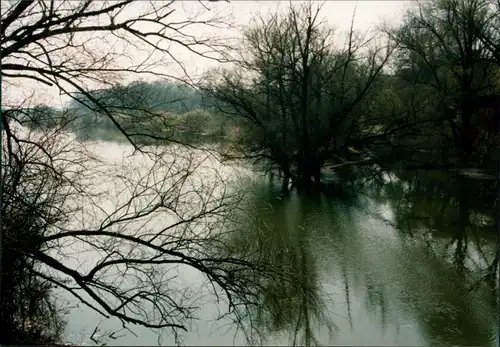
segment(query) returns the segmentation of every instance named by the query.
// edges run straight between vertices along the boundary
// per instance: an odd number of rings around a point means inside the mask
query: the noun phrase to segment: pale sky
[[[320,14],[328,23],[342,32],[348,30],[354,10],[356,10],[355,23],[355,28],[363,31],[371,29],[385,21],[394,24],[398,21],[403,9],[408,5],[409,1],[366,1],[325,1]],[[216,3],[210,3],[206,5],[211,8],[213,13],[218,11],[232,20],[235,28],[231,30],[225,29],[196,29],[189,32],[197,36],[228,37],[236,38],[240,35],[237,28],[249,23],[255,14],[273,13],[276,9],[283,10],[289,5],[288,1],[243,1],[233,0],[229,3],[223,1]],[[65,97],[60,97],[56,89],[34,83],[16,81],[16,86],[9,85],[4,78],[2,85],[2,104],[18,102],[34,92],[36,101],[59,107],[69,99]],[[198,76],[206,70],[219,66],[215,62],[172,47],[171,52],[176,58],[184,63],[190,75]],[[197,13],[201,11],[207,11],[196,1],[184,1],[176,4],[177,10],[171,20],[185,19],[187,15]],[[135,50],[123,45],[122,50],[130,55],[129,60],[121,62],[124,65],[135,63],[150,53],[143,50]],[[182,77],[182,72],[177,66],[168,64],[164,56],[159,57],[163,63],[163,72]],[[136,3],[129,13],[148,5],[148,1]],[[113,45],[108,42],[98,44],[100,50],[104,51]],[[155,79],[152,75],[148,80]],[[294,4],[300,2],[294,0]]]

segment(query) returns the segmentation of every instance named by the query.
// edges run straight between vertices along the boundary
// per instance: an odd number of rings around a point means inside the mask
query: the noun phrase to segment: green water
[[[496,287],[498,238],[493,220],[494,213],[490,183],[465,180],[434,173],[411,173],[398,176],[386,175],[376,182],[366,183],[359,179],[335,184],[328,193],[283,195],[265,183],[256,185],[253,200],[246,209],[248,225],[234,243],[249,253],[257,254],[286,273],[294,274],[304,287],[285,281],[272,281],[262,293],[265,310],[253,314],[265,336],[280,334],[281,338],[275,343],[361,345],[450,345],[484,346],[497,344],[498,306]]]
[[[341,345],[490,346],[498,345],[498,237],[495,224],[491,182],[464,180],[441,174],[416,172],[381,176],[366,183],[366,177],[352,172],[326,177],[336,182],[326,193],[300,194],[295,191],[281,195],[279,182],[272,184],[263,178],[246,187],[250,193],[235,214],[235,232],[229,234],[227,242],[232,256],[252,257],[278,270],[275,278],[255,279],[260,285],[254,292],[259,304],[243,312],[241,319],[254,343],[270,345]],[[206,297],[207,303],[200,307],[199,318],[182,337],[185,345],[243,345],[247,341],[241,332],[226,320],[212,321],[221,305]],[[146,329],[136,329],[137,336],[129,335],[109,342],[110,345],[140,345],[157,344],[157,335]],[[71,323],[74,331],[97,320],[87,312],[74,313]],[[167,334],[160,343],[167,346],[174,343],[173,338]]]

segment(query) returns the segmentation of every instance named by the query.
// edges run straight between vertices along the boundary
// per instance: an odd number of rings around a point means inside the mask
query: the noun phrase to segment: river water
[[[327,193],[303,195],[294,191],[284,196],[279,190],[279,184],[248,170],[210,162],[209,167],[215,167],[233,182],[233,189],[244,189],[246,194],[231,225],[233,231],[228,241],[236,254],[257,254],[284,273],[291,273],[306,286],[296,286],[278,278],[261,291],[263,310],[248,311],[245,319],[252,322],[254,331],[259,332],[260,344],[273,345],[394,345],[491,346],[498,345],[498,295],[497,288],[498,238],[493,220],[494,213],[488,183],[462,180],[436,173],[422,172],[382,174],[379,178],[365,182],[366,177],[358,172],[345,172],[329,180],[336,182]],[[105,319],[82,305],[71,310],[66,331],[67,339],[77,343],[92,344],[89,337],[96,325],[100,325],[100,335],[119,329],[118,338],[106,340],[109,345],[173,345],[176,341],[169,331],[157,332],[134,326],[130,327],[134,334],[122,329],[118,321]],[[204,293],[199,295],[197,318],[188,325],[188,332],[178,337],[184,345],[243,345],[248,342],[244,335],[229,318],[215,319],[226,306],[222,303],[216,304],[214,296]],[[93,144],[101,155],[117,165],[124,159],[144,168],[148,163],[124,158],[124,145],[108,144]],[[183,271],[183,284],[195,291],[205,279],[187,267]],[[112,208],[117,202],[111,196],[103,203]]]

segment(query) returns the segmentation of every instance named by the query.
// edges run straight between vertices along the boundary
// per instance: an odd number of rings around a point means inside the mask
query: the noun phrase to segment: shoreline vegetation
[[[123,114],[117,116],[121,119],[121,123],[130,132],[141,132],[146,135],[133,135],[134,143],[143,146],[176,143],[194,147],[209,143],[218,145],[218,152],[223,160],[244,159],[246,155],[239,149],[245,138],[241,133],[243,127],[238,122],[225,120],[212,109],[204,106],[198,93],[193,89],[190,97],[195,100],[187,103],[189,107],[180,99],[175,103],[167,103],[166,110],[153,109],[149,106],[134,109],[134,115]],[[66,131],[70,131],[80,140],[93,140],[129,143],[129,139],[103,114],[85,107],[76,107],[61,110],[42,105],[31,108],[3,111],[7,113],[17,113],[16,118],[20,124],[34,130],[55,128],[61,126]],[[491,166],[481,168],[473,164],[465,167],[459,164],[457,157],[451,156],[446,160],[435,162],[429,155],[433,151],[426,149],[420,149],[418,145],[422,145],[430,139],[424,136],[420,143],[413,140],[412,146],[418,147],[416,151],[405,157],[398,163],[392,157],[392,163],[388,163],[384,158],[388,154],[381,152],[377,153],[373,150],[360,149],[347,145],[345,158],[330,158],[325,161],[322,171],[330,172],[345,166],[356,165],[385,164],[400,168],[404,167],[409,170],[439,170],[453,172],[474,179],[495,180]],[[157,82],[150,84],[161,90],[162,84]],[[140,112],[145,113],[144,117],[136,117]],[[169,89],[171,85],[165,84],[162,88]]]

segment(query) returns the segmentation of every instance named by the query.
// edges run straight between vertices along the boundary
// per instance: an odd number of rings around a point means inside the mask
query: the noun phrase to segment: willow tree
[[[246,157],[264,160],[277,166],[284,172],[286,180],[290,179],[299,186],[309,186],[314,182],[319,183],[321,169],[327,160],[340,157],[359,134],[362,122],[368,115],[363,113],[360,105],[370,95],[373,83],[381,71],[391,51],[388,45],[377,47],[368,45],[372,38],[357,35],[351,25],[346,44],[342,47],[335,32],[320,17],[321,6],[309,3],[298,6],[291,5],[286,13],[275,13],[266,18],[258,18],[244,31],[241,52],[236,68],[216,75],[205,87],[208,93],[219,101],[219,108],[222,113],[240,120],[244,130],[240,149]]]

